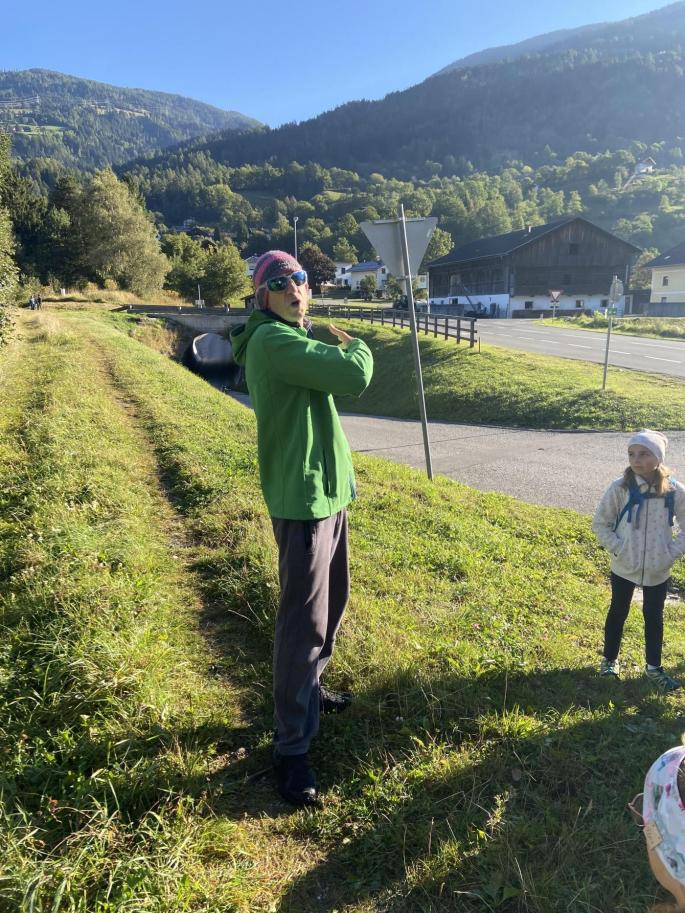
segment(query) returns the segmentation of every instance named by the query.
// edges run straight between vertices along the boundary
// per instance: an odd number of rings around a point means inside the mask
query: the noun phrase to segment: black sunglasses
[[[269,291],[276,292],[284,291],[287,287],[290,278],[296,286],[301,286],[306,283],[308,278],[306,270],[299,270],[287,275],[278,276],[267,280],[264,284]]]

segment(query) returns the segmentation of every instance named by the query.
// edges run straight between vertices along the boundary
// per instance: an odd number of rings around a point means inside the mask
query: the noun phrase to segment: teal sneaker
[[[620,665],[618,659],[613,660],[609,660],[603,657],[600,664],[599,675],[605,677],[610,677],[619,678],[620,672]]]
[[[682,685],[667,674],[661,665],[660,667],[653,669],[645,667],[645,675],[650,680],[657,690],[663,693],[673,692],[682,688]]]

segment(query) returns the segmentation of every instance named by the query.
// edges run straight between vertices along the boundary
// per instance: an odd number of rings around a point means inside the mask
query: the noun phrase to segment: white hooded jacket
[[[652,497],[644,500],[638,515],[637,507],[632,508],[632,516],[629,523],[629,512],[624,513],[615,531],[616,521],[629,499],[629,490],[624,486],[622,477],[613,481],[603,496],[596,510],[592,526],[601,544],[612,554],[611,569],[615,574],[640,586],[655,586],[668,579],[673,563],[685,554],[685,487],[676,481],[671,482],[675,490],[674,503],[674,514],[678,525],[669,526],[669,514],[664,497]],[[643,477],[636,475],[636,480],[643,494],[656,491]]]

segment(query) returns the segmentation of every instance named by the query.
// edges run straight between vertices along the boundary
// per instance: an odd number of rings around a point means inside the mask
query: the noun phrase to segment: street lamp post
[[[296,214],[294,217],[293,215],[294,235],[294,256],[297,261],[298,256],[297,233],[297,223],[299,218]]]

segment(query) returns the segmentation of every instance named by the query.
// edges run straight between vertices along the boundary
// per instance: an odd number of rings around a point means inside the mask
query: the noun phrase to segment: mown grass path
[[[653,893],[641,842],[623,810],[655,755],[678,740],[685,698],[655,698],[638,677],[642,641],[637,614],[630,620],[624,654],[629,677],[617,687],[594,677],[607,595],[607,563],[584,518],[567,511],[536,508],[440,479],[431,486],[418,472],[370,458],[356,458],[360,498],[352,508],[353,596],[331,675],[332,683],[353,686],[358,700],[347,714],[325,720],[314,753],[324,796],[320,810],[294,813],[276,800],[266,771],[270,736],[270,644],[277,589],[271,528],[259,495],[253,417],[229,399],[130,337],[127,319],[86,313],[22,317],[21,335],[0,357],[7,395],[0,407],[0,784],[0,909],[41,913],[151,911],[380,913],[384,911],[641,911]],[[681,607],[667,616],[667,659],[684,674]]]

